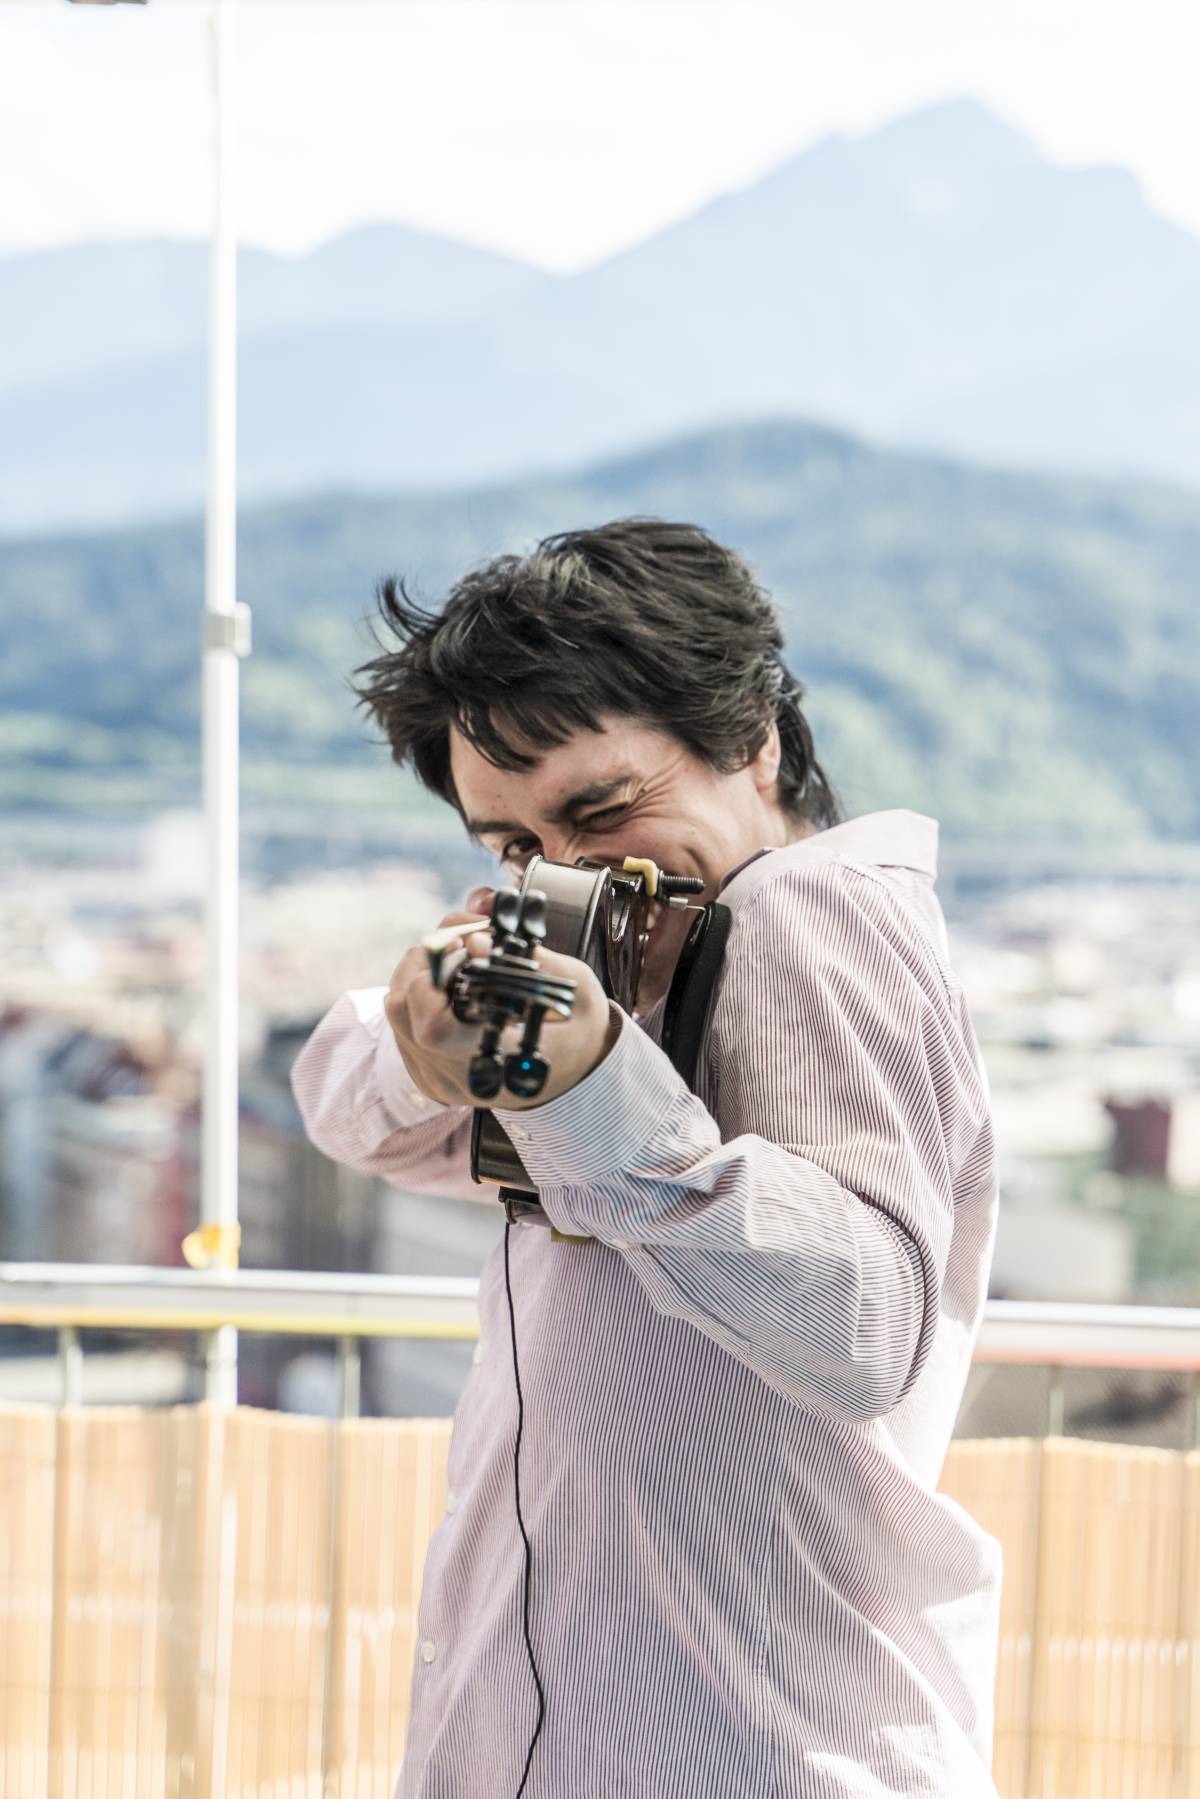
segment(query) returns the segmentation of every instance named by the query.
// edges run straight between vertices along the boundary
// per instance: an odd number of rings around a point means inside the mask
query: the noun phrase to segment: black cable
[[[545,1696],[531,1641],[529,1620],[530,1608],[531,1547],[522,1514],[520,1490],[520,1453],[523,1431],[524,1409],[518,1362],[515,1315],[510,1272],[510,1237],[513,1223],[509,1220],[505,1224],[504,1253],[505,1282],[508,1302],[517,1402],[517,1426],[514,1451],[514,1484],[517,1519],[524,1547],[523,1604],[523,1625],[526,1650],[538,1697],[538,1712],[537,1721],[530,1743],[516,1798],[520,1799],[525,1790],[535,1747],[545,1719]]]

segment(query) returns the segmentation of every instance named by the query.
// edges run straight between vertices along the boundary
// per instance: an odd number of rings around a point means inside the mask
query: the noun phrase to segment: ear
[[[756,787],[760,792],[768,792],[773,789],[777,781],[781,760],[781,741],[777,722],[773,718],[768,731],[758,752],[747,765],[754,779]]]

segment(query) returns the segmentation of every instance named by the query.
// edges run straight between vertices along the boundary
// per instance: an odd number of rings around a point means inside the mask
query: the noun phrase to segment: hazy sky
[[[1200,60],[1200,5],[1191,0],[724,0],[241,0],[237,8],[239,160],[237,213],[244,240],[293,252],[358,223],[388,218],[458,236],[560,270],[574,269],[638,239],[722,190],[744,184],[830,130],[857,132],[947,95],[972,94],[1029,131],[1054,160],[1118,162],[1134,170],[1159,209],[1200,232],[1200,113],[1194,91]],[[151,0],[147,6],[71,6],[59,0],[0,0],[0,250],[11,251],[110,235],[202,235],[209,221],[208,0]]]

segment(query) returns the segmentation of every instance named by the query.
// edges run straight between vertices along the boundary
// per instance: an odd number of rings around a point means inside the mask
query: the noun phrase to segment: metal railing
[[[365,1338],[468,1340],[478,1335],[476,1278],[178,1269],[42,1263],[0,1263],[0,1323],[57,1330],[64,1404],[80,1401],[82,1329],[194,1330],[211,1339],[226,1326],[241,1332],[329,1337],[336,1340],[342,1376],[343,1417],[357,1415],[358,1345]],[[994,1300],[987,1303],[973,1357],[977,1366],[1033,1365],[1050,1371],[1048,1435],[1062,1434],[1062,1372],[1072,1368],[1172,1371],[1188,1376],[1190,1446],[1200,1446],[1200,1308]]]
[[[357,1417],[361,1377],[359,1343],[365,1338],[413,1338],[425,1340],[469,1340],[478,1336],[477,1279],[230,1270],[198,1270],[43,1263],[0,1263],[0,1323],[57,1330],[61,1404],[74,1406],[82,1401],[82,1329],[125,1329],[147,1331],[197,1331],[205,1338],[209,1397],[219,1402],[224,1354],[219,1332],[228,1328],[245,1333],[331,1337],[337,1341],[342,1417]]]

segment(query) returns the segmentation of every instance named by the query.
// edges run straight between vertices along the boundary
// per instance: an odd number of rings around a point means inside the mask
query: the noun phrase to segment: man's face
[[[598,731],[579,731],[561,746],[542,751],[537,766],[522,771],[501,770],[486,760],[457,730],[451,730],[451,773],[468,828],[503,862],[506,877],[516,881],[533,854],[570,865],[582,856],[620,870],[627,854],[651,859],[667,873],[698,876],[705,883],[697,903],[714,898],[723,876],[761,848],[778,846],[808,831],[783,815],[777,804],[778,737],[774,728],[755,761],[729,775],[712,770],[667,733],[611,715]],[[648,947],[640,1003],[645,1008],[665,991],[693,914],[666,910],[657,918]]]

